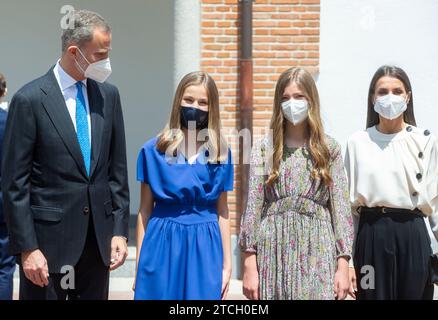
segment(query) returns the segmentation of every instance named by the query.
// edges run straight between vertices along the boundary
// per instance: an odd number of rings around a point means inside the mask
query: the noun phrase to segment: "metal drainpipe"
[[[247,129],[251,131],[251,141],[253,134],[253,72],[252,49],[252,18],[253,0],[239,0],[240,4],[240,26],[239,45],[240,51],[239,70],[239,77],[240,125],[240,130]],[[240,211],[242,214],[246,207],[248,190],[249,164],[243,164],[243,148],[242,143],[239,143],[240,147],[239,153],[240,177]]]

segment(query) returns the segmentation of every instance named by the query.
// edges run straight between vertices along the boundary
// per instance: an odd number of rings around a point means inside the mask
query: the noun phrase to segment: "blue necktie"
[[[90,173],[91,151],[88,123],[87,114],[85,100],[82,89],[82,82],[77,82],[76,85],[77,89],[76,104],[76,120],[77,136],[84,160],[84,161],[88,176]]]

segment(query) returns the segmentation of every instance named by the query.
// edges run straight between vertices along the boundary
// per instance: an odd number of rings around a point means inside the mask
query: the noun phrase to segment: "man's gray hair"
[[[69,45],[74,44],[81,46],[85,43],[91,41],[93,38],[93,34],[96,28],[101,28],[105,32],[111,32],[111,28],[101,15],[97,13],[91,11],[85,10],[79,10],[71,13],[68,23],[68,27],[63,30],[62,37],[62,52],[65,52]]]

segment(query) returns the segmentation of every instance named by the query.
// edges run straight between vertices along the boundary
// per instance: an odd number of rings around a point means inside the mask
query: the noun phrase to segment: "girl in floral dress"
[[[292,68],[281,74],[276,86],[273,115],[271,120],[270,133],[254,145],[251,156],[249,186],[247,207],[242,217],[239,243],[244,254],[243,277],[243,289],[245,296],[252,299],[345,299],[350,287],[348,271],[348,263],[351,256],[353,233],[353,226],[348,194],[348,188],[340,144],[324,133],[320,115],[319,97],[315,83],[310,73],[300,68]]]

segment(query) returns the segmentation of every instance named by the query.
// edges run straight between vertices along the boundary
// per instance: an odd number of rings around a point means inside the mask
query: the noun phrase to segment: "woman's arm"
[[[253,145],[251,153],[248,187],[247,202],[241,217],[239,241],[241,251],[245,253],[257,253],[257,246],[260,222],[265,198],[264,199],[265,180],[264,151],[262,147],[263,141],[259,141]]]
[[[227,200],[227,192],[223,192],[219,198],[217,207],[218,211],[219,226],[221,234],[223,249],[223,268],[222,295],[222,299],[225,299],[228,292],[231,275],[232,268],[231,259],[231,252],[230,229],[229,214]]]
[[[254,146],[251,152],[251,156],[248,187],[248,198],[246,207],[241,218],[239,242],[243,256],[243,293],[248,299],[255,300],[259,300],[259,278],[257,262],[257,245],[261,219],[261,215],[265,198],[264,199],[265,177],[264,167],[265,159],[265,152],[263,149],[263,140],[257,142]]]
[[[138,214],[136,232],[137,243],[136,246],[136,270],[135,275],[137,275],[138,265],[141,248],[146,230],[147,224],[150,216],[152,212],[154,206],[154,202],[153,195],[150,188],[148,184],[144,183],[141,183],[141,191],[140,206]],[[132,288],[135,290],[135,280]]]
[[[257,262],[257,257],[256,253],[250,252],[244,252],[243,255],[243,292],[246,297],[251,300],[259,300],[259,276]]]
[[[424,175],[426,181],[427,191],[429,195],[430,199],[429,200],[431,205],[432,213],[428,218],[431,230],[436,240],[438,240],[438,178],[438,142],[435,136],[432,134],[429,141],[430,151],[426,150],[423,152],[426,154],[430,154],[429,163]]]
[[[337,270],[335,276],[335,292],[338,299],[345,299],[351,287],[349,273],[349,261],[352,255],[352,246],[354,234],[353,227],[353,219],[350,205],[348,184],[340,145],[336,143],[333,149],[332,161],[330,171],[333,183],[330,189],[330,210],[335,238],[337,261]]]

